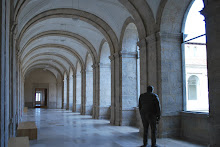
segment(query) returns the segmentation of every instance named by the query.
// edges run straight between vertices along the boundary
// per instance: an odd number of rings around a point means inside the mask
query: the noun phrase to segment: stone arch
[[[86,68],[86,89],[85,104],[85,114],[92,115],[93,111],[92,112],[93,108],[93,103],[94,102],[93,98],[94,100],[93,95],[93,73],[94,75],[92,66],[94,63],[92,61],[91,55],[88,53],[87,53],[85,65],[87,66],[85,66]]]
[[[22,67],[25,67],[27,63],[28,65],[29,61],[37,57],[44,55],[49,55],[53,57],[53,56],[56,57],[60,57],[61,58],[68,63],[73,70],[74,74],[76,71],[74,70],[76,70],[74,66],[69,59],[68,59],[64,56],[52,53],[44,52],[45,53],[40,53],[31,57],[31,58],[24,63],[23,61],[22,63]]]
[[[47,61],[51,60],[49,59],[42,59],[38,60],[40,59],[34,60],[33,58],[32,62],[30,59],[29,63],[30,62],[29,66],[30,65],[33,63],[33,64],[38,62],[41,61],[45,61],[45,63],[49,63]],[[63,65],[63,64],[58,61],[54,60],[53,62],[57,64],[61,67],[63,67],[61,68],[65,71],[64,72],[69,70]],[[26,68],[27,70],[27,67]],[[62,74],[63,74],[63,73],[62,72]]]
[[[151,9],[145,0],[141,1],[132,1],[123,0],[119,0],[127,9],[133,17],[135,22],[136,22],[136,27],[137,25],[140,40],[144,39],[147,36],[154,33],[155,31],[154,25],[152,24],[155,24],[155,20],[152,12]],[[146,11],[138,11],[137,8],[143,9]]]
[[[59,48],[60,50],[60,48],[68,51],[74,55],[78,60],[82,67],[84,67],[84,63],[83,60],[79,54],[70,48],[66,46],[57,44],[44,44],[39,46],[38,46],[30,50],[24,57],[25,58],[29,55],[35,50],[42,48],[52,48],[50,47],[55,48]],[[19,56],[21,56],[20,54]]]
[[[157,20],[157,24],[160,31],[160,32],[171,33],[181,33],[182,29],[182,25],[186,11],[188,10],[189,5],[191,5],[192,1],[192,0],[181,1],[179,0],[167,0],[165,1],[161,1],[161,2],[160,6],[158,10],[161,13],[158,13]]]
[[[41,64],[34,62],[36,63],[33,63],[28,66],[27,65],[27,69],[26,67],[22,72],[23,75],[25,75],[28,70],[34,66],[36,66],[41,65],[45,67],[46,66],[52,67],[58,71],[60,75],[64,75],[63,74],[60,69],[59,69],[55,66],[50,63],[45,64]]]
[[[36,65],[34,65],[30,66],[26,71],[25,69],[24,76],[25,77],[32,71],[38,68],[39,66],[40,65],[41,68],[44,68],[42,67],[46,65],[41,66],[43,65],[42,64],[38,64]],[[55,67],[50,65],[50,68],[52,68],[56,71],[58,71],[56,72],[60,75],[58,76],[53,72],[51,70],[47,69],[48,70],[56,77],[60,77],[61,80],[62,74],[59,69],[58,69]]]
[[[62,36],[70,38],[76,40],[85,45],[89,52],[92,56],[93,60],[93,62],[97,62],[98,58],[97,60],[97,54],[95,49],[93,45],[87,40],[83,37],[78,35],[78,34],[73,33],[65,31],[54,30],[48,31],[40,33],[34,36],[29,40],[27,42],[24,46],[24,47],[19,51],[21,55],[23,51],[30,43],[39,38],[52,35]]]
[[[122,50],[122,44],[124,37],[125,32],[129,24],[134,24],[136,26],[136,24],[134,20],[130,17],[128,18],[127,18],[122,28],[120,39],[119,44],[120,50]],[[138,33],[138,38],[140,38],[139,34]],[[136,27],[137,31],[139,31],[137,27]]]
[[[18,35],[17,41],[19,45],[19,43],[23,34],[35,24],[39,22],[47,19],[50,18],[60,17],[65,18],[71,17],[71,18],[75,16],[75,17],[79,17],[79,19],[88,23],[92,25],[98,29],[105,37],[109,44],[111,49],[111,53],[115,53],[114,52],[119,50],[117,37],[114,32],[108,24],[98,17],[92,14],[82,11],[74,9],[70,9],[66,8],[64,9],[60,9],[50,10],[43,12],[39,14],[33,18],[23,27],[21,31]],[[92,21],[95,20],[97,21]],[[97,23],[98,22],[100,23]]]

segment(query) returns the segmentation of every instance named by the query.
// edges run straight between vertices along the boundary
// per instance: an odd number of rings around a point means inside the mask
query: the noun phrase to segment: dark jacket
[[[155,116],[160,117],[160,104],[159,100],[158,95],[155,94],[151,92],[146,92],[148,93],[144,93],[140,95],[139,102],[139,110],[141,114],[148,114],[157,115]]]

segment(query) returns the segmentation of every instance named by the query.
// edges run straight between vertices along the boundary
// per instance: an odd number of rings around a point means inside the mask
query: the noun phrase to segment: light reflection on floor
[[[136,147],[142,145],[142,138],[139,136],[138,129],[136,128],[124,126],[111,126],[108,120],[98,120],[92,119],[92,117],[88,115],[81,115],[78,113],[74,113],[69,111],[58,109],[45,109],[37,108],[35,109],[28,109],[28,112],[23,116],[22,121],[35,121],[38,129],[38,139],[30,142],[31,147]],[[157,139],[158,144],[162,147],[200,147],[202,146],[191,144],[186,142],[174,140],[172,139],[167,138],[163,139]]]

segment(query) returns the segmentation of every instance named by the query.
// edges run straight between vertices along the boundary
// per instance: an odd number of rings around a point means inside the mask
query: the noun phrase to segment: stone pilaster
[[[93,118],[95,119],[99,119],[99,115],[100,111],[99,113],[100,109],[99,110],[100,102],[100,92],[99,94],[100,90],[100,68],[99,63],[97,63],[92,66],[93,70]]]
[[[114,54],[109,57],[111,61],[111,80],[112,78],[111,87],[111,121],[110,119],[111,124],[116,125],[121,125],[121,110],[122,110],[120,97],[121,93],[121,89],[118,87],[121,87],[120,74],[121,67],[120,64],[120,56],[121,56],[120,52]]]
[[[66,93],[67,97],[66,110],[69,110],[69,77],[67,76],[66,80],[67,84],[66,82],[67,88],[66,86],[67,90],[66,92],[68,93]]]
[[[157,74],[158,78],[157,85],[157,92],[156,92],[159,96],[160,101],[162,110],[161,115],[161,120],[160,122],[158,132],[159,130],[159,137],[166,137],[179,136],[180,134],[180,117],[179,112],[183,110],[183,86],[182,63],[182,51],[181,47],[182,37],[183,36],[181,33],[177,34],[161,32],[156,33],[157,53]]]
[[[76,112],[76,74],[74,74],[73,77],[73,110],[71,111]]]
[[[157,55],[158,57],[157,48],[157,44],[156,35],[154,34],[152,34],[150,35],[145,38],[147,47],[147,65],[146,63],[147,67],[147,83],[145,83],[147,86],[150,85],[154,86],[154,92],[157,93],[159,85],[158,84],[158,74],[157,70],[158,72]]]
[[[140,52],[139,50],[140,56],[140,93],[142,93],[146,92],[147,88],[147,84],[148,70],[148,66],[146,66],[148,62],[147,61],[148,57],[147,56],[147,50],[146,41],[144,37],[142,40],[141,38],[139,42],[137,42],[137,46],[138,45]]]
[[[85,110],[86,112],[85,108],[86,106],[85,105],[86,91],[86,72],[83,68],[81,71],[81,115],[85,115]]]
[[[220,93],[220,45],[220,15],[220,1],[214,0],[208,0],[206,5],[202,12],[202,13],[205,17],[206,25],[206,29],[207,49],[207,58],[208,78],[209,99],[209,111],[210,131],[210,147],[216,147],[220,146],[220,101],[219,97]]]
[[[62,109],[64,109],[64,80],[62,80]]]

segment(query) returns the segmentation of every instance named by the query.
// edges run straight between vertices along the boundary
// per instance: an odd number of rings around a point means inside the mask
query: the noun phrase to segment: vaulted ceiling
[[[76,66],[79,61],[82,69],[85,68],[85,63],[87,54],[90,54],[94,63],[98,63],[100,46],[105,39],[113,53],[116,49],[115,44],[117,44],[120,37],[122,28],[127,18],[132,18],[132,16],[124,5],[117,0],[42,0],[21,0],[16,2],[15,3],[15,18],[17,25],[17,31],[16,36],[17,42],[17,46],[21,63],[22,71],[24,75],[33,69],[40,68],[53,72],[55,75],[59,74],[62,76],[66,71],[67,75],[71,68],[76,73]]]

